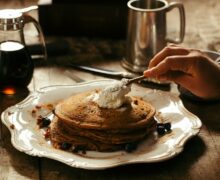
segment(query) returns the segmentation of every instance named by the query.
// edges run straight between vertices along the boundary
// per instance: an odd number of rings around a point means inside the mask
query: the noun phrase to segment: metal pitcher
[[[166,46],[168,42],[175,43],[180,43],[183,41],[185,32],[185,14],[184,7],[182,3],[176,2],[169,3],[164,0],[130,0],[127,4],[129,9],[128,14],[128,18],[127,41],[126,54],[125,59],[122,60],[122,66],[131,71],[136,72],[143,72],[147,67],[151,58],[158,52]],[[167,39],[167,28],[168,24],[166,20],[166,13],[170,11],[175,8],[179,9],[180,19],[180,27],[179,36],[174,39]]]

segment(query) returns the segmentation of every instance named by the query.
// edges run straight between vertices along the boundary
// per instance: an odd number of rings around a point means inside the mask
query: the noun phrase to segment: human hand
[[[171,45],[166,47],[161,51],[150,61],[148,69],[144,72],[144,76],[148,78],[155,78],[161,81],[173,81],[188,90],[195,95],[202,98],[207,99],[211,99],[220,98],[220,66],[211,59],[204,53],[198,50],[194,49],[189,49],[173,45]]]

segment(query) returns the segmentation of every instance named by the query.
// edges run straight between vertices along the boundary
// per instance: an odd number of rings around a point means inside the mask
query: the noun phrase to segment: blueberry
[[[164,126],[158,126],[157,129],[158,134],[160,135],[164,135],[166,131],[165,130]]]
[[[63,142],[61,145],[61,149],[64,150],[68,150],[71,146],[71,144],[66,142]]]
[[[49,126],[51,122],[49,118],[42,118],[42,121],[40,125],[41,128]]]
[[[77,153],[79,152],[79,148],[78,150],[77,146],[76,146],[72,148],[72,152]]]
[[[172,130],[171,129],[171,123],[165,123],[164,126],[164,128],[168,131]]]
[[[137,144],[135,143],[129,143],[125,145],[125,151],[127,152],[131,152],[135,150],[136,150],[137,146]]]
[[[86,148],[84,146],[78,145],[77,147],[76,145],[72,151],[75,153],[78,153],[80,151],[84,154],[86,154]]]

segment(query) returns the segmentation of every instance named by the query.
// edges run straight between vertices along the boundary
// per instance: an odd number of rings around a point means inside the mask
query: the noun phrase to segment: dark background
[[[48,35],[55,35],[78,36],[100,37],[117,38],[126,38],[127,13],[127,0],[114,0],[110,1],[90,0],[79,0],[75,1],[67,0],[54,0],[52,4],[48,5],[39,5],[39,20],[45,34]]]

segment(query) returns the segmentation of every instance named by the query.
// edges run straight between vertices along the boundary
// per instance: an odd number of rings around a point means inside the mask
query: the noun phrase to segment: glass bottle
[[[47,56],[44,38],[41,28],[39,24],[35,19],[30,16],[23,13],[22,10],[7,9],[3,10],[0,10],[0,87],[5,86],[26,86],[30,83],[33,73],[34,68],[34,64],[30,54],[27,48],[25,43],[24,32],[24,28],[25,24],[29,23],[33,23],[38,31],[44,55],[44,59]],[[27,11],[31,9],[26,8]]]

